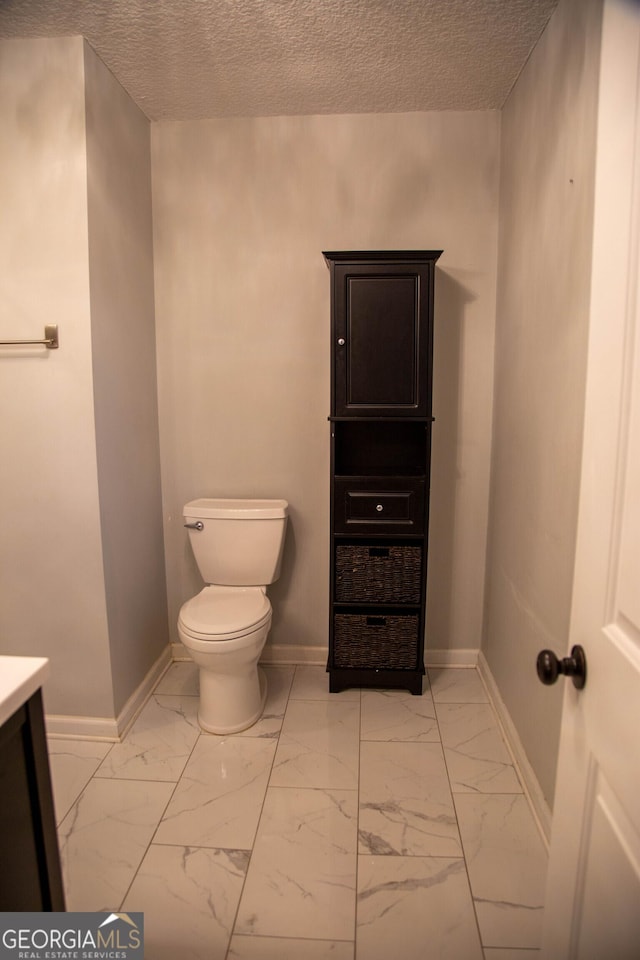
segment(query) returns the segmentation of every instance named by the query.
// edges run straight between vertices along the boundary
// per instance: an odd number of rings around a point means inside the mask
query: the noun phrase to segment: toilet
[[[178,617],[178,635],[199,667],[200,693],[198,719],[201,727],[208,732],[223,735],[244,730],[256,722],[263,713],[267,692],[266,678],[258,663],[271,624],[272,610],[265,588],[279,577],[288,509],[286,500],[214,499],[201,498],[185,504],[183,514],[193,553],[206,586],[194,597],[183,604]]]

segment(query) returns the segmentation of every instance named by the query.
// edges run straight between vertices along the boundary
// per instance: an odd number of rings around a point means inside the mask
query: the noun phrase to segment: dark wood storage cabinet
[[[0,831],[2,839],[2,869],[0,873],[0,911],[65,911],[65,905],[46,741],[41,691],[38,689],[0,728]]]
[[[442,251],[324,252],[331,276],[331,507],[330,634],[328,668],[332,693],[350,687],[407,688],[414,694],[422,693],[432,409],[433,301],[435,263]]]

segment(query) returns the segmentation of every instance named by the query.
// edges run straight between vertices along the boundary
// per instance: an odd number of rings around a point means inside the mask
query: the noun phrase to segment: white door
[[[628,0],[605,0],[599,102],[592,285],[583,460],[570,645],[580,644],[586,653],[587,675],[585,690],[577,691],[568,677],[561,681],[566,685],[550,856],[543,953],[544,960],[635,960],[640,957],[640,283],[640,6]]]

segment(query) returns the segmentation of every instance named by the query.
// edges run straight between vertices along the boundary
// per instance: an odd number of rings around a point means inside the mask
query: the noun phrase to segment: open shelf
[[[336,476],[389,476],[424,477],[428,472],[431,424],[402,421],[334,421],[332,425],[335,436],[334,471]]]

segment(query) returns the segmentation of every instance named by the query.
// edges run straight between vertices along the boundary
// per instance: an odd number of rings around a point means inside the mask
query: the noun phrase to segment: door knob
[[[574,645],[571,651],[571,656],[560,659],[550,650],[546,649],[541,651],[538,655],[536,663],[538,677],[543,684],[550,685],[555,683],[559,674],[570,676],[575,687],[581,690],[586,684],[586,658],[583,648],[579,645]]]

